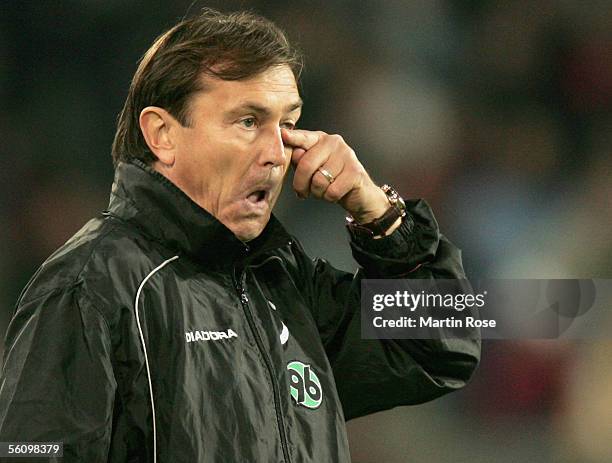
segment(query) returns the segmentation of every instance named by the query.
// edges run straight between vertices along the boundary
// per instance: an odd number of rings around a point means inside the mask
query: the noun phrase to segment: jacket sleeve
[[[313,313],[332,368],[346,420],[398,406],[422,403],[463,387],[468,382],[480,359],[480,338],[478,330],[471,331],[462,339],[402,340],[370,340],[361,338],[360,305],[361,278],[465,279],[459,250],[439,233],[438,226],[431,210],[424,200],[407,201],[408,214],[401,225],[393,234],[378,240],[351,241],[351,246],[354,257],[361,267],[355,275],[339,271],[321,258],[307,264],[308,280],[312,282],[310,289]]]
[[[103,317],[80,293],[77,286],[69,289],[53,290],[32,300],[20,303],[9,326],[5,342],[6,347],[0,384],[0,442],[63,442],[63,462],[106,462],[112,424],[112,413],[116,384],[110,359],[111,345],[108,327]]]

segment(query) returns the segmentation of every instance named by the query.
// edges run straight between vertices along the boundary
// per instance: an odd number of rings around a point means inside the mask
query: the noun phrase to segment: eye
[[[248,117],[239,121],[244,127],[249,129],[257,127],[256,126],[256,122],[257,124],[256,118],[252,117]]]
[[[295,123],[291,122],[284,122],[286,123],[282,123],[281,126],[283,128],[287,128],[285,129],[291,130],[295,129]]]

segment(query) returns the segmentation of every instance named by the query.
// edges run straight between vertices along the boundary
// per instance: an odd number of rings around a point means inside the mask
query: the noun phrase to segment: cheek
[[[217,140],[213,143],[209,143],[206,149],[206,162],[210,168],[212,173],[224,176],[236,170],[241,164],[240,159],[243,158],[241,144],[234,141]]]

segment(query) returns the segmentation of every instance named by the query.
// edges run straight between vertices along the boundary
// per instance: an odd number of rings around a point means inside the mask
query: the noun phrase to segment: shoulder
[[[82,293],[86,293],[90,301],[101,308],[115,306],[121,302],[124,294],[127,301],[139,281],[164,254],[163,249],[140,232],[136,227],[110,216],[99,216],[89,221],[73,236],[44,262],[31,279],[20,297],[18,304],[21,305],[50,293],[80,287]]]

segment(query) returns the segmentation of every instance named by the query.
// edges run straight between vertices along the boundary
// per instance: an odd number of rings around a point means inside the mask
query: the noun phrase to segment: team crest
[[[287,366],[290,377],[290,392],[291,396],[297,404],[301,405],[307,408],[314,409],[318,408],[322,400],[322,391],[321,384],[317,375],[311,368],[311,366],[298,361],[292,361]]]

